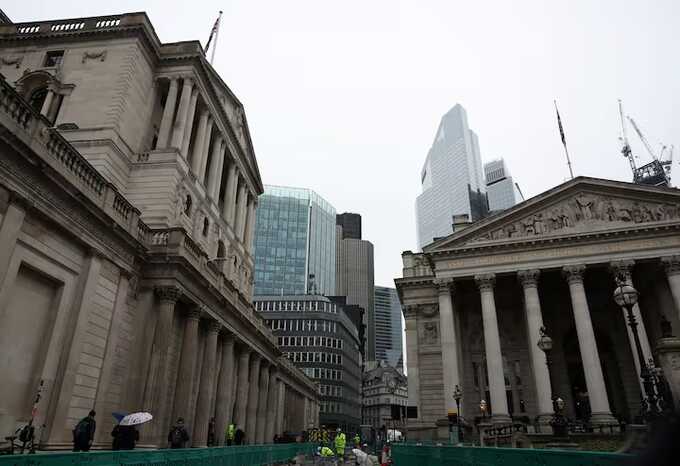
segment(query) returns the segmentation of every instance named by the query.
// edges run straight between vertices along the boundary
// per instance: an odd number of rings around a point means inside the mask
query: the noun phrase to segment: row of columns
[[[253,227],[257,197],[249,187],[245,177],[238,168],[235,156],[231,154],[227,139],[220,131],[207,106],[201,106],[197,126],[194,131],[194,122],[198,103],[199,91],[191,77],[173,76],[169,78],[168,92],[163,111],[155,149],[176,148],[184,159],[189,160],[191,171],[197,180],[205,187],[206,195],[218,205],[222,204],[222,217],[232,228],[237,238],[245,244],[247,250],[251,250],[254,231]],[[189,152],[192,135],[194,135],[191,155]],[[226,176],[222,177],[225,165],[228,167]],[[179,90],[179,80],[182,79],[181,94]]]
[[[211,418],[215,417],[215,437],[218,445],[224,445],[227,426],[232,423],[244,430],[247,444],[270,442],[273,438],[277,415],[280,411],[280,390],[285,388],[275,365],[244,344],[237,345],[235,335],[224,331],[222,325],[207,315],[203,307],[195,306],[186,315],[183,321],[182,343],[175,389],[174,400],[168,400],[171,392],[168,388],[176,381],[170,380],[173,364],[171,357],[173,323],[178,303],[182,293],[180,289],[172,286],[155,288],[157,320],[153,343],[153,351],[144,404],[146,408],[154,414],[153,431],[153,443],[165,445],[165,436],[172,422],[179,417],[183,417],[192,432],[191,443],[193,447],[206,447],[208,440],[208,429]],[[197,359],[199,352],[199,328],[202,321],[206,330],[202,365]],[[194,409],[192,395],[195,391],[197,395]]]
[[[562,271],[568,286],[591,409],[591,423],[609,423],[614,421],[610,407],[582,276],[587,268],[583,265],[565,266]],[[503,362],[494,294],[495,274],[483,274],[474,277],[480,293],[487,371],[494,422],[505,423],[510,421],[503,370]],[[537,347],[537,340],[543,321],[538,291],[539,270],[518,271],[518,278],[523,289],[527,328],[531,341],[529,347],[536,389],[539,417],[549,417],[552,413],[552,391],[544,353]],[[438,294],[444,391],[447,411],[455,410],[455,401],[451,396],[456,385],[462,386],[455,320],[452,279],[436,279],[434,284],[438,286]],[[680,256],[664,259],[669,285],[678,309],[680,309]],[[634,309],[644,356],[647,362],[652,355],[639,307],[636,305]],[[622,261],[611,263],[611,271],[632,285],[631,271],[634,261]],[[633,336],[627,324],[629,339],[638,374],[640,370],[640,362],[637,358]],[[407,318],[406,329],[407,337],[409,333],[409,323]],[[416,333],[410,339],[418,338]]]

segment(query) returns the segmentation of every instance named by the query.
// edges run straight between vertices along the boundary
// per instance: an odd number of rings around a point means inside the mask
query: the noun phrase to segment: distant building
[[[334,207],[315,192],[309,189],[266,185],[264,194],[259,197],[259,205],[257,209],[255,228],[255,295],[291,295],[313,293],[328,295],[335,294],[336,212]]]
[[[429,151],[421,173],[422,192],[416,199],[417,239],[420,250],[436,238],[448,236],[452,233],[452,216],[466,214],[472,223],[487,215],[487,206],[478,137],[468,126],[466,111],[459,103],[442,117],[435,139]]]
[[[405,424],[405,418],[408,399],[408,385],[406,376],[392,367],[382,363],[375,368],[363,374],[363,404],[362,425],[372,425],[376,430],[383,426],[390,428],[396,427],[398,429],[403,428]]]
[[[504,160],[499,159],[488,162],[484,165],[484,169],[489,212],[505,210],[513,206],[523,199],[514,181]]]
[[[402,312],[400,303],[396,289],[392,288],[376,286],[375,288],[374,311],[375,319],[375,359],[378,361],[385,361],[389,366],[394,367],[403,373],[403,343],[401,319]]]
[[[360,238],[348,238],[344,233],[342,224],[336,224],[336,288],[335,294],[339,296],[346,296],[348,303],[358,305],[365,310],[363,324],[366,329],[367,336],[362,353],[364,361],[370,361],[375,359],[375,333],[374,310],[374,252],[372,243]],[[350,214],[358,216],[359,224],[358,231],[361,232],[361,217],[357,214]],[[354,231],[358,230],[353,226]]]
[[[344,239],[348,238],[357,239],[362,239],[362,230],[361,215],[354,213],[344,213],[336,216],[336,224],[342,226],[342,238]]]
[[[360,353],[361,337],[360,330],[362,315],[362,310],[357,306],[345,304],[344,297],[328,297],[317,295],[303,295],[301,296],[259,296],[255,298],[254,307],[266,321],[272,330],[283,353],[309,377],[316,382],[320,396],[320,406],[319,419],[320,424],[333,428],[339,427],[346,431],[356,431],[361,421],[361,376]]]

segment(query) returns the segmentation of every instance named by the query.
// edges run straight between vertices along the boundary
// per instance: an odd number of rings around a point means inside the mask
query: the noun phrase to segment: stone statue
[[[425,344],[436,344],[438,341],[438,328],[436,322],[425,322],[423,325],[423,339]]]

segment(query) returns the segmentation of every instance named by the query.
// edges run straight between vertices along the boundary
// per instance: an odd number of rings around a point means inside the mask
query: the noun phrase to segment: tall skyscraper
[[[343,239],[346,238],[361,239],[362,235],[361,220],[360,214],[354,213],[343,213],[336,216],[336,224],[342,226],[342,231]]]
[[[442,117],[435,139],[429,151],[421,173],[422,192],[416,199],[417,237],[419,249],[436,239],[452,233],[452,215],[467,214],[470,221],[475,221],[487,215],[487,206],[478,137],[468,126],[466,110],[458,103]]]
[[[374,301],[375,313],[375,349],[377,361],[384,361],[390,366],[403,371],[403,345],[401,319],[402,312],[400,303],[396,289],[392,288],[376,286],[374,291],[375,295]]]
[[[374,310],[374,252],[372,243],[360,238],[347,237],[344,233],[341,220],[337,220],[336,229],[336,296],[346,296],[348,304],[358,305],[364,309],[363,323],[366,329],[367,339],[366,337],[363,354],[365,362],[375,360],[375,333]],[[361,231],[361,217],[357,214],[352,214],[358,216],[359,226],[358,231]]]
[[[255,295],[291,295],[311,293],[330,295],[335,294],[336,254],[336,209],[316,193],[310,189],[266,185],[264,194],[259,197],[259,205],[257,209],[255,231]]]
[[[489,211],[493,212],[507,209],[513,206],[522,200],[521,194],[518,189],[503,159],[499,159],[488,162],[484,166]]]

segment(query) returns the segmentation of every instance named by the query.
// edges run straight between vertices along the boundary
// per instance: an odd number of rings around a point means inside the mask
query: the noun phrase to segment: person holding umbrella
[[[113,438],[113,450],[134,450],[136,443],[139,439],[139,432],[136,426],[149,421],[154,417],[151,414],[143,412],[126,415],[121,420],[118,425],[115,426],[111,434]]]

